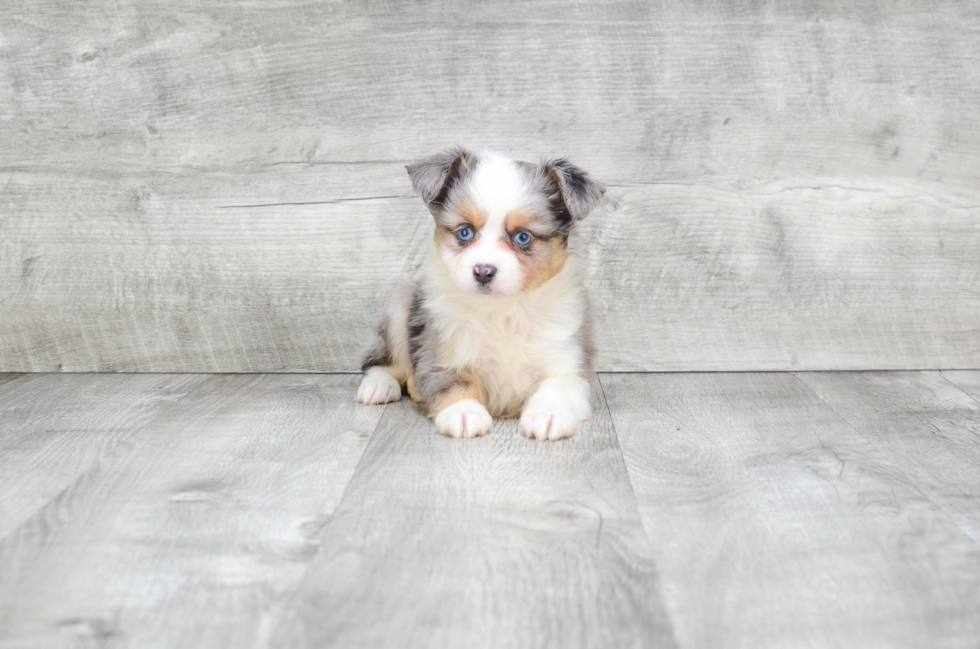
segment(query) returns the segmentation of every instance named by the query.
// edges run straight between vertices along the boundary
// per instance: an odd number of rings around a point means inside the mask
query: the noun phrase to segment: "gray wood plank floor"
[[[880,382],[893,383],[889,373],[804,374],[805,384],[792,374],[702,374],[603,375],[602,379],[645,525],[652,542],[679,642],[687,647],[886,646],[976,646],[980,638],[980,549],[974,536],[960,529],[955,500],[973,500],[980,486],[980,464],[973,462],[972,484],[963,460],[953,460],[945,498],[929,469],[949,459],[938,441],[935,448],[916,447],[909,437],[934,438],[935,428],[922,422],[874,435],[901,415],[912,418],[924,408],[918,403],[903,404],[873,389]],[[966,419],[963,398],[931,411],[945,432],[965,445],[978,443],[975,409],[973,427],[945,424]],[[872,413],[862,420],[856,412],[838,412],[810,389],[810,381],[836,388]],[[944,381],[936,373],[908,373],[917,386]],[[891,453],[894,448],[916,449],[921,455]]]
[[[540,444],[519,434],[514,420],[497,423],[494,433],[466,444],[434,434],[431,423],[420,416],[414,404],[404,401],[390,406],[371,442],[336,514],[323,533],[325,546],[313,561],[296,602],[296,610],[276,646],[521,647],[672,647],[670,627],[660,601],[655,569],[606,407],[600,405],[591,421],[568,444]]]
[[[3,387],[0,396],[0,538],[46,503],[119,444],[206,378],[201,375],[132,375],[83,374],[79,375],[29,375]]]
[[[442,439],[409,401],[364,408],[353,403],[354,375],[0,375],[0,647],[104,646],[109,647],[499,646],[516,647],[977,647],[980,635],[980,371],[943,372],[600,374],[594,417],[575,439],[538,444],[519,436],[513,421],[498,422],[491,436],[475,440]]]
[[[55,646],[74,637],[118,638],[127,646],[244,646],[267,634],[269,621],[304,573],[305,565],[316,551],[320,527],[336,506],[381,411],[357,407],[351,398],[357,377],[332,375],[221,375],[207,379],[176,408],[171,408],[130,438],[125,449],[83,475],[0,544],[0,633],[9,646]]]

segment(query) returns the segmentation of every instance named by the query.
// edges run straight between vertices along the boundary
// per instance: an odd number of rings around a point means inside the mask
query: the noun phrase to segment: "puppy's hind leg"
[[[368,405],[383,404],[400,400],[401,396],[401,386],[396,378],[389,372],[389,368],[378,366],[367,369],[357,392],[357,401],[362,404]]]
[[[385,318],[369,346],[362,365],[362,369],[365,373],[357,393],[357,402],[367,405],[381,404],[397,401],[401,398],[401,385],[404,380],[396,367],[389,332],[390,319]]]

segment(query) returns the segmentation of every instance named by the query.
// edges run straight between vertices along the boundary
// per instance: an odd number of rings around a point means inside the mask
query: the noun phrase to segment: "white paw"
[[[399,400],[401,396],[401,387],[395,378],[380,368],[370,368],[366,373],[357,392],[357,402],[367,405],[382,404]]]
[[[435,418],[436,430],[443,435],[457,438],[462,437],[469,438],[481,436],[491,431],[493,422],[492,417],[484,406],[475,400],[465,399],[447,407],[437,414]]]
[[[575,433],[581,423],[591,417],[590,392],[589,384],[582,377],[553,377],[543,380],[537,391],[525,402],[519,424],[521,432],[529,438],[541,440],[556,440],[568,437]]]
[[[567,412],[542,409],[529,409],[522,413],[519,424],[520,429],[523,434],[531,439],[544,440],[559,440],[570,436],[576,432],[580,422],[580,418]]]

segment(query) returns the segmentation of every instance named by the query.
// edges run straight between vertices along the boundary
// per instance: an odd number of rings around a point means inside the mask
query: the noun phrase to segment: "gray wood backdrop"
[[[384,295],[417,264],[431,220],[410,190],[403,165],[452,144],[496,148],[525,159],[564,154],[609,184],[608,199],[586,223],[581,243],[597,308],[601,370],[960,368],[980,366],[980,4],[974,0],[617,2],[307,2],[5,0],[0,6],[0,371],[343,371],[352,369]]]

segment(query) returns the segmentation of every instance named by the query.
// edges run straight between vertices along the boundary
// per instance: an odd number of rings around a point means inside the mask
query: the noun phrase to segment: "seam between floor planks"
[[[792,374],[796,382],[800,383],[807,393],[811,394],[814,398],[825,405],[851,431],[882,455],[887,456],[892,455],[881,449],[861,431],[859,426],[855,424],[847,417],[840,413],[838,409],[809,385],[795,372],[787,372],[784,374]],[[596,375],[599,389],[599,397],[610,427],[614,444],[621,458],[624,456],[622,444],[615,420],[612,416],[611,406],[606,396],[606,388],[602,383],[603,374],[618,375],[620,374],[604,372]],[[300,587],[306,580],[314,565],[325,551],[321,543],[314,550],[310,556],[300,578],[295,583],[296,585],[288,599],[287,610],[292,608],[297,602]],[[367,448],[365,447],[352,470],[349,478],[346,482],[337,501],[337,512],[347,498],[355,479],[365,466],[367,462],[366,454]],[[976,404],[980,405],[976,395],[952,381],[949,377],[939,373],[940,377],[953,389],[962,394]],[[374,437],[378,432],[381,425],[388,415],[391,406],[386,405],[380,411],[370,434],[370,438]],[[851,372],[834,372],[832,373],[805,373],[806,375],[813,374],[837,374],[841,375],[862,374],[871,379],[874,375],[886,373],[878,372],[855,373]],[[634,502],[636,502],[636,488],[631,474],[627,472],[627,483]],[[177,404],[190,397],[188,393],[156,415],[157,418],[162,416]],[[428,420],[423,418],[421,425],[425,427],[428,435],[435,435]],[[937,497],[935,493],[929,492],[925,494],[929,501],[935,506]],[[817,440],[824,448],[836,455],[835,451],[825,445],[823,440],[818,435]],[[640,527],[648,544],[654,543],[643,527]],[[954,518],[946,517],[959,528],[963,530],[963,525]],[[154,422],[155,418],[139,429],[129,436],[135,435]],[[973,537],[964,528],[964,532],[969,538],[976,545],[977,539]],[[917,375],[935,374],[938,372],[908,372]],[[6,385],[0,384],[0,396],[2,396],[4,389]],[[500,434],[504,431],[497,429],[491,435]],[[273,375],[285,379],[292,375]],[[76,481],[83,482],[84,475],[80,475]],[[657,589],[662,595],[662,587],[658,584]],[[592,486],[597,495],[601,497],[601,493]],[[657,373],[629,373],[643,375]],[[705,374],[709,376],[717,373],[695,373],[699,374]],[[353,391],[346,398],[353,399]],[[94,472],[97,467],[93,467],[88,473]],[[460,442],[464,444],[470,444],[469,440]],[[60,494],[51,501],[61,498]],[[779,373],[759,373],[763,374],[781,374]],[[3,539],[0,539],[0,547],[3,543]],[[670,625],[672,632],[674,625]],[[729,374],[740,374],[738,373],[725,373]],[[241,377],[245,380],[249,377]],[[371,439],[367,439],[369,444]]]
[[[209,375],[202,373],[154,373],[130,373],[139,376],[153,374],[179,376],[201,374],[201,381],[181,396],[163,408],[141,426],[133,429],[125,437],[120,439],[111,447],[106,450],[105,456],[95,461],[93,465],[88,467],[81,471],[66,485],[59,491],[29,514],[14,527],[0,536],[0,544],[18,531],[21,526],[29,523],[31,519],[57,499],[61,498],[79,482],[84,481],[86,475],[102,468],[105,463],[113,461],[114,457],[122,452],[122,447],[127,441],[150,425],[169,410],[178,406],[206,381]],[[64,376],[100,375],[106,373],[89,372],[75,373],[39,372],[37,373],[23,373],[12,375],[8,374],[0,375],[0,398],[8,386],[18,379],[24,379],[41,375]],[[3,380],[8,376],[14,376],[7,381]],[[118,373],[109,373],[113,375]]]
[[[923,487],[922,493],[934,507],[960,528],[967,537],[980,547],[980,508],[978,508],[978,517],[973,521],[961,511],[950,505],[949,498]],[[839,416],[846,425],[880,453],[899,461],[894,449],[883,448],[864,432],[854,420],[853,413],[850,417],[839,404],[831,401],[804,380],[800,375],[815,374],[794,372],[793,376],[818,399]],[[980,407],[980,401],[973,395],[951,381],[938,370],[916,370],[908,371],[868,372],[869,376],[885,376],[891,374],[907,374],[912,377],[936,376],[943,380],[950,388],[966,397]],[[909,481],[921,484],[909,473],[921,467],[917,465],[904,464],[903,471]],[[850,372],[830,372],[819,374],[830,375],[838,374],[842,376],[854,374]],[[909,407],[905,411],[910,415],[915,412],[915,408]],[[939,444],[937,448],[945,448],[946,444]]]
[[[889,638],[897,646],[958,647],[976,637],[980,567],[977,543],[954,517],[919,492],[922,469],[898,476],[894,453],[882,451],[854,431],[859,428],[797,379],[766,373],[639,374],[631,376],[599,374],[615,386],[609,405],[616,423],[629,422],[623,449],[647,528],[652,533],[673,623],[682,646],[754,646],[784,646],[811,632],[810,642],[822,636],[829,645],[846,645],[845,638],[869,647]],[[952,434],[971,430],[954,427],[970,412],[954,412]],[[977,486],[977,477],[961,473],[966,485]],[[860,381],[876,379],[878,373],[861,373]],[[846,459],[849,467],[842,482],[838,474]],[[846,583],[846,598],[832,594]],[[832,373],[848,379],[852,372]]]
[[[930,491],[923,491],[924,495],[936,510],[942,512],[946,517],[960,528],[964,534],[980,547],[980,538],[976,529],[963,520],[959,513],[950,509],[948,503],[937,494]],[[848,417],[815,390],[798,376],[799,372],[793,372],[794,377],[816,398],[822,402],[839,417],[844,424],[882,455],[890,456],[895,454],[883,449],[868,436]],[[954,388],[970,398],[980,406],[980,401],[942,375],[940,371],[930,370],[916,370],[917,373],[936,373]],[[913,482],[910,476],[906,476],[909,481]],[[827,372],[832,374],[837,372]]]
[[[948,376],[945,370],[938,371],[939,376],[951,385],[968,396],[980,407],[980,395],[974,393],[970,390],[962,386]],[[971,371],[969,370],[958,370],[961,371]],[[977,370],[978,374],[980,374],[980,370]]]
[[[310,567],[274,646],[375,646],[396,640],[402,646],[457,646],[464,639],[488,642],[491,636],[507,646],[551,646],[563,638],[574,646],[601,646],[600,637],[619,639],[618,645],[643,646],[656,639],[672,647],[672,630],[660,603],[655,567],[648,558],[649,541],[642,529],[620,449],[600,390],[596,390],[597,407],[592,420],[576,437],[556,443],[534,442],[518,434],[516,420],[497,421],[490,435],[469,441],[437,436],[430,421],[409,401],[390,404],[333,517],[322,533],[321,548]],[[578,618],[585,610],[592,623]],[[599,623],[611,616],[615,623]]]
[[[320,541],[317,545],[315,552],[311,556],[303,573],[296,582],[289,595],[284,599],[280,621],[287,616],[292,615],[298,606],[299,591],[316,559],[323,551],[322,534]],[[364,461],[365,453],[370,443],[369,438],[357,461],[332,512],[331,517],[344,504],[353,481]],[[383,405],[377,421],[371,433],[371,439],[375,436],[391,404],[389,403]],[[278,623],[270,632],[275,633],[280,629]],[[368,408],[377,406],[364,406]],[[330,523],[326,521],[325,525]]]
[[[206,381],[208,377],[180,374],[144,374],[135,378],[140,381],[151,381],[159,377],[168,380],[155,388],[147,387],[143,396],[136,393],[127,395],[140,400],[133,405],[110,390],[112,382],[119,382],[120,392],[128,389],[125,378],[91,373],[81,375],[52,373],[48,375],[54,381],[78,384],[76,390],[65,390],[60,401],[50,404],[57,413],[59,408],[67,405],[70,410],[46,425],[55,429],[45,429],[45,448],[36,450],[32,460],[39,459],[41,451],[46,451],[51,462],[43,473],[33,471],[29,466],[6,467],[4,490],[8,503],[15,497],[32,497],[8,483],[19,476],[36,476],[32,489],[37,490],[49,485],[52,490],[46,500],[38,500],[15,513],[20,519],[7,530],[0,520],[0,542],[47,505],[84,474],[115,453],[130,439]],[[101,408],[115,416],[116,421],[100,419],[93,430],[76,431],[72,429],[78,408],[72,409],[73,399],[86,391],[81,383],[87,379],[96,382],[105,381],[109,403],[100,400],[92,409]],[[43,391],[45,377],[28,373],[0,385],[0,401],[13,396],[13,391],[26,386],[31,382],[40,382]],[[118,421],[119,416],[125,419],[137,416],[141,410],[153,410],[156,398],[165,402],[146,421],[127,430],[124,421]],[[73,462],[78,456],[83,465],[76,467],[59,467],[59,461]],[[29,421],[26,430],[18,430],[13,434],[31,433]],[[117,436],[112,432],[119,427],[124,431]],[[3,451],[4,438],[0,436],[0,451]],[[166,404],[167,395],[173,395],[173,400]],[[97,383],[91,388],[96,391],[100,388]],[[40,417],[49,416],[50,412],[43,412]]]
[[[331,467],[349,457],[352,450],[360,454],[380,421],[381,409],[358,407],[352,402],[356,383],[346,377],[342,380],[317,376],[299,377],[274,375],[248,377],[208,377],[196,392],[185,399],[179,412],[169,411],[149,425],[158,429],[154,431],[143,428],[130,448],[115,454],[110,461],[97,466],[76,480],[77,491],[65,490],[65,504],[53,499],[46,508],[68,506],[72,515],[61,521],[61,511],[39,512],[18,529],[17,534],[0,543],[0,560],[24,574],[5,575],[13,588],[18,588],[18,598],[36,602],[37,606],[9,601],[0,610],[0,617],[8,620],[7,633],[0,633],[0,647],[44,638],[55,632],[84,635],[91,632],[119,633],[121,628],[130,633],[148,633],[147,620],[140,621],[139,607],[113,607],[108,594],[116,591],[127,579],[160,580],[160,571],[170,562],[173,579],[190,566],[174,563],[184,552],[178,551],[187,543],[173,543],[181,540],[180,534],[191,534],[185,541],[192,542],[196,537],[199,549],[210,553],[207,535],[232,533],[243,522],[252,532],[253,540],[243,539],[230,544],[217,563],[203,563],[193,579],[204,580],[202,588],[187,594],[186,599],[205,596],[204,606],[196,613],[185,611],[189,620],[209,609],[207,596],[209,579],[216,586],[222,579],[221,566],[229,561],[245,561],[245,565],[254,564],[256,575],[260,578],[258,590],[243,590],[233,582],[225,590],[232,596],[215,594],[210,607],[220,603],[226,613],[238,593],[260,606],[265,599],[274,610],[290,576],[298,583],[306,564],[318,548],[306,537],[309,533],[314,539],[326,519],[321,513],[298,527],[299,537],[293,538],[292,529],[297,523],[294,510],[301,505],[303,510],[332,513],[339,499],[339,494],[315,488],[318,480],[324,487],[323,479],[333,480]],[[269,484],[266,475],[274,475],[283,460],[284,449],[298,461],[306,464],[305,488],[289,498],[289,507],[263,504],[268,494],[276,495],[275,482]],[[70,552],[80,542],[87,560],[81,565],[73,565],[66,573],[66,583],[60,587],[58,595],[44,593],[43,584],[64,557],[48,555],[45,563],[38,563],[39,540]],[[328,424],[332,429],[344,425],[345,417],[353,417],[347,425],[364,426],[356,423],[370,421],[370,427],[359,443],[350,444],[351,433],[337,431],[329,440],[315,432],[324,426],[315,410],[303,415],[304,401],[321,396],[333,401],[324,412],[338,424]],[[252,455],[257,471],[238,475],[257,484],[257,490],[233,478],[222,487],[221,459],[230,453]],[[268,622],[268,615],[229,620],[216,614],[214,620],[200,620],[198,631],[208,634],[250,625],[258,635],[270,633],[263,624]],[[181,532],[180,518],[171,521],[160,537],[149,528],[166,522],[174,516],[186,516],[213,502],[220,507],[217,529],[208,515],[185,533]],[[277,426],[281,420],[293,421],[298,413],[305,418],[296,421],[308,429],[297,438],[295,432],[278,433],[263,430],[262,417]],[[216,388],[226,387],[225,425],[208,410]],[[113,495],[115,504],[131,514],[122,529],[110,522],[117,515],[100,502]],[[270,527],[261,518],[236,520],[236,516],[249,516],[256,505],[274,518],[278,516],[282,525]],[[191,454],[184,453],[184,459],[178,466],[172,463],[173,446],[182,436],[185,441],[184,446]],[[181,628],[182,618],[171,616],[171,630],[161,636],[173,639],[180,633],[196,631]],[[45,607],[59,619],[78,620],[69,629],[45,621]],[[291,469],[288,464],[285,485],[302,479],[302,473]],[[289,451],[295,437],[301,444],[314,444],[312,456],[303,452],[303,446]],[[171,600],[161,611],[172,613],[182,605]],[[108,579],[83,578],[93,571],[110,575]],[[355,461],[345,476],[340,491],[345,489],[352,475]],[[281,567],[263,578],[270,560]],[[113,571],[97,570],[99,565],[108,566],[108,562],[117,566]],[[242,440],[238,428],[255,430]],[[125,588],[116,595],[127,597],[138,596]],[[187,437],[196,425],[204,435]],[[280,405],[290,406],[290,402],[299,408],[280,412]],[[146,540],[133,545],[134,537],[147,534]],[[243,504],[254,503],[242,510],[229,495]],[[248,413],[250,407],[254,415],[242,419],[241,412]],[[319,494],[321,505],[309,501]],[[246,546],[239,551],[234,548],[243,542]],[[243,393],[243,384],[253,387]],[[303,569],[297,576],[296,569],[302,565]],[[52,530],[47,521],[56,522]],[[134,530],[122,534],[127,527]],[[104,580],[106,586],[95,585]],[[110,608],[100,607],[102,601]],[[269,403],[270,396],[278,400]],[[102,538],[108,530],[108,540]],[[176,533],[173,542],[166,543]],[[42,583],[38,592],[38,578]],[[327,478],[316,478],[323,473]]]

